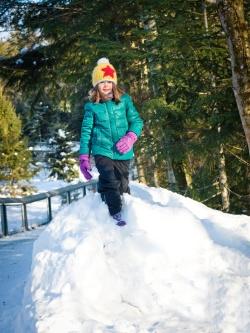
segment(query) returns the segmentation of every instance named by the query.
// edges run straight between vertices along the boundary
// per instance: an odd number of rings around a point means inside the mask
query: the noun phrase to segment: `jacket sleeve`
[[[128,131],[132,131],[133,132],[139,137],[140,133],[141,134],[143,126],[143,121],[140,116],[134,105],[134,104],[130,96],[128,95],[126,95],[126,103],[127,113],[128,127]]]
[[[94,120],[93,110],[92,109],[90,103],[87,103],[84,108],[84,115],[82,123],[81,131],[80,146],[80,154],[90,154],[91,150],[91,139]]]

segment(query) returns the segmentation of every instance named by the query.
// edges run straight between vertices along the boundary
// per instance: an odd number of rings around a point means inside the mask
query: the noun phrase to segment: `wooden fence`
[[[49,223],[52,219],[52,202],[51,198],[58,196],[66,196],[65,203],[69,204],[73,201],[78,199],[86,195],[88,189],[95,191],[97,188],[97,181],[93,180],[85,183],[80,183],[68,186],[58,189],[46,192],[28,196],[20,198],[0,198],[1,222],[2,235],[5,236],[9,235],[8,218],[8,207],[13,206],[21,206],[22,230],[28,230],[30,229],[28,217],[28,205],[35,202],[43,200],[47,200],[47,218],[44,222],[39,224],[44,224]],[[82,195],[79,195],[79,190],[82,190]],[[75,196],[76,190],[78,192]]]

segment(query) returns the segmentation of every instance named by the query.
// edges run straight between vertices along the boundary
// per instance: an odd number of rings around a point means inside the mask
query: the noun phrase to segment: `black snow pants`
[[[130,193],[128,176],[129,178],[129,166],[130,160],[113,160],[107,157],[100,155],[95,155],[95,163],[99,173],[98,191],[101,195],[102,199],[104,200],[108,207],[110,215],[113,215],[121,211],[122,206],[121,195],[124,193]]]

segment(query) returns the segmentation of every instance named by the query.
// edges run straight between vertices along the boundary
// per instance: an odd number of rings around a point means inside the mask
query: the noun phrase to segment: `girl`
[[[115,68],[110,64],[108,58],[100,58],[92,73],[92,80],[93,88],[90,93],[89,101],[84,108],[85,113],[82,124],[80,144],[80,169],[86,179],[92,179],[90,161],[90,153],[94,156],[96,166],[99,173],[98,191],[108,207],[110,215],[115,219],[117,226],[123,226],[127,223],[123,220],[121,213],[122,205],[121,195],[124,193],[130,193],[129,186],[129,162],[133,155],[133,145],[141,134],[143,123],[130,97],[117,87],[117,76]]]

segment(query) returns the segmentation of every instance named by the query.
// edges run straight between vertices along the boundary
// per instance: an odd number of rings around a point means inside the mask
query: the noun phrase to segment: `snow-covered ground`
[[[250,333],[250,217],[225,214],[209,208],[197,202],[163,189],[150,188],[136,183],[131,184],[132,195],[124,197],[124,216],[128,223],[123,229],[116,226],[108,213],[107,208],[97,193],[92,193],[80,200],[62,208],[36,241],[34,246],[31,273],[24,293],[22,310],[15,322],[15,333],[183,333]]]
[[[20,312],[22,304],[23,294],[25,284],[29,275],[32,259],[32,250],[34,241],[44,229],[44,227],[40,227],[28,232],[19,233],[5,238],[0,239],[0,333],[14,333],[15,316]]]
[[[8,206],[8,229],[12,236],[0,238],[0,333],[14,333],[13,325],[16,322],[13,320],[20,311],[22,304],[24,286],[28,277],[30,271],[32,259],[33,243],[45,227],[36,228],[39,224],[44,223],[47,219],[47,202],[44,200],[27,205],[29,225],[33,229],[28,232],[19,232],[22,228],[21,206]],[[69,183],[54,178],[50,178],[48,169],[43,167],[38,174],[35,175],[28,184],[34,187],[40,193],[64,187],[69,185]],[[62,197],[52,197],[52,212],[54,216],[62,206],[63,202]],[[87,182],[80,173],[79,178],[72,182],[73,184],[79,181]],[[97,169],[93,168],[92,174],[96,180],[98,176]],[[0,236],[2,236],[1,226],[0,228]]]

